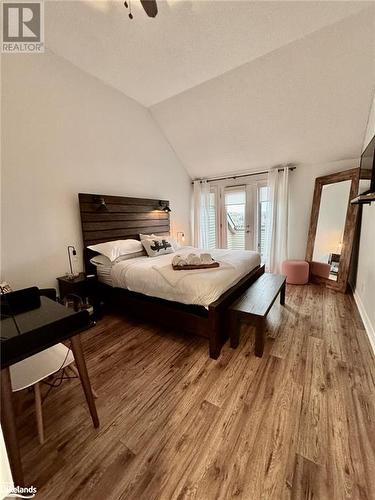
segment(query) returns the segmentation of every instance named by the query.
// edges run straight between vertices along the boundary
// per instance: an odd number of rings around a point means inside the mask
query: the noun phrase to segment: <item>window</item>
[[[242,185],[238,187],[231,187],[225,188],[225,211],[227,227],[227,248],[233,250],[245,249],[245,232],[246,190]]]
[[[267,240],[266,229],[268,217],[271,215],[269,214],[270,208],[270,202],[268,196],[268,186],[258,186],[258,198],[259,202],[258,207],[258,251],[261,256],[261,262],[264,263],[266,259],[266,250]]]
[[[208,217],[208,249],[221,248],[227,248],[231,250],[252,250],[261,252],[262,261],[266,260],[266,220],[268,216],[269,205],[268,196],[268,190],[265,178],[251,179],[245,183],[238,183],[234,182],[227,186],[224,182],[211,183],[210,190]]]
[[[208,246],[209,249],[213,249],[217,247],[217,243],[216,224],[216,190],[211,190],[209,198],[209,213]]]

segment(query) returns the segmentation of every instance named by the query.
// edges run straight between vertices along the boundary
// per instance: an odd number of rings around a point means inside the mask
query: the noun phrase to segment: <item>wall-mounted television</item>
[[[361,156],[360,165],[360,171],[359,194],[361,195],[373,192],[375,192],[375,135],[367,146],[363,152]]]

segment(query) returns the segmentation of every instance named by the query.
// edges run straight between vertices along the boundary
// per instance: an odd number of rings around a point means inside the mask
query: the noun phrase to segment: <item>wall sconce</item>
[[[183,242],[185,241],[185,237],[184,232],[177,232],[177,239],[179,243],[180,241]]]
[[[104,197],[100,196],[102,197],[96,197],[94,198],[94,202],[98,204],[97,211],[101,210],[101,211],[105,210],[108,211],[108,208],[105,201]]]
[[[168,213],[172,211],[171,210],[169,206],[169,202],[167,201],[163,201],[159,200],[159,210],[161,210]]]

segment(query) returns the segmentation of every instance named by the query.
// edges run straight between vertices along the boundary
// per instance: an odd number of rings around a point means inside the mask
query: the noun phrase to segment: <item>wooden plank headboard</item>
[[[83,239],[85,255],[85,262],[86,272],[88,272],[88,263],[86,255],[86,250],[87,246],[107,241],[111,241],[121,239],[139,239],[139,233],[152,233],[160,235],[165,235],[170,233],[170,220],[169,213],[161,210],[159,202],[170,205],[167,200],[161,200],[113,196],[98,194],[89,194],[79,193],[79,200]]]

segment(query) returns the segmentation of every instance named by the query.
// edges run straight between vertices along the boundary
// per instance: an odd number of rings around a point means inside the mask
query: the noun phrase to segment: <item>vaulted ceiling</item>
[[[176,0],[159,0],[159,15],[154,19],[147,18],[136,0],[132,0],[134,19],[130,21],[122,2],[104,1],[46,2],[46,44],[49,49],[150,109],[178,156],[193,177],[247,170],[285,162],[318,163],[359,156],[375,82],[375,6],[370,2],[304,2],[279,2]]]

